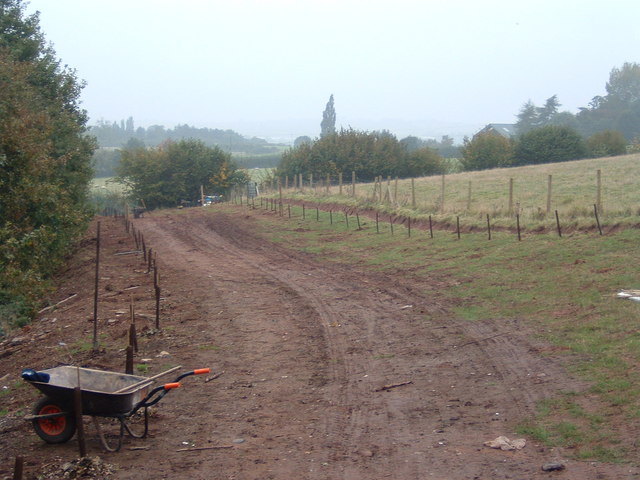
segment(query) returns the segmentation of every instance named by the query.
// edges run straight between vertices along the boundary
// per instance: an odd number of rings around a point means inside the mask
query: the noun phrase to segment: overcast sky
[[[179,0],[31,0],[27,12],[40,11],[41,28],[63,62],[76,69],[78,77],[88,82],[81,97],[93,123],[101,119],[112,121],[133,117],[137,126],[186,124],[202,127],[233,129],[244,135],[288,139],[301,135],[319,136],[321,116],[330,94],[334,94],[338,125],[362,130],[387,129],[401,137],[412,135],[428,137],[473,135],[485,123],[512,123],[523,103],[530,99],[539,106],[556,93],[563,109],[575,112],[595,95],[603,95],[611,69],[627,62],[640,62],[640,2],[636,0],[482,0],[419,0]]]

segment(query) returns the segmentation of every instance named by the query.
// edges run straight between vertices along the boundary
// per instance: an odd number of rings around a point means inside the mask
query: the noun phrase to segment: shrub
[[[511,140],[499,134],[491,132],[484,132],[474,136],[472,140],[465,140],[462,150],[462,157],[461,162],[464,170],[468,171],[473,170],[479,170],[511,166],[513,161],[513,144]]]
[[[610,130],[606,130],[594,134],[587,139],[586,143],[590,156],[595,157],[603,157],[621,155],[626,153],[627,149],[626,141],[623,135],[619,132]]]
[[[532,130],[521,135],[517,141],[514,154],[516,165],[525,165],[561,162],[579,159],[585,157],[587,152],[585,144],[581,136],[574,129],[564,126],[549,125]]]

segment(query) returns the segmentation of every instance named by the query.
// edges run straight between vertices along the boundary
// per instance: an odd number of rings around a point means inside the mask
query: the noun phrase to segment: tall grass
[[[634,174],[640,162],[640,153],[624,156],[590,159],[560,163],[459,173],[443,176],[434,176],[415,179],[415,209],[413,203],[410,179],[382,179],[382,201],[374,196],[374,183],[357,183],[355,198],[351,197],[350,174],[345,176],[343,195],[339,195],[339,186],[333,185],[328,189],[320,182],[312,189],[307,187],[302,191],[292,188],[285,191],[285,197],[319,203],[338,203],[417,217],[432,215],[442,222],[450,222],[460,215],[465,226],[484,226],[487,213],[497,226],[513,227],[513,217],[518,212],[524,229],[554,228],[555,210],[566,226],[580,227],[594,226],[594,204],[598,203],[597,172],[601,172],[600,216],[605,225],[637,223],[640,212],[640,175]],[[550,210],[546,209],[550,174],[552,178]],[[510,206],[510,182],[514,187]]]

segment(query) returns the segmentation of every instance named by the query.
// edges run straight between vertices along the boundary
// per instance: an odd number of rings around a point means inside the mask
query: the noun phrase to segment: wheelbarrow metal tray
[[[50,375],[49,382],[29,382],[52,400],[71,403],[73,399],[73,391],[78,385],[78,372],[79,372],[83,414],[111,416],[129,413],[137,403],[147,395],[152,379],[123,393],[114,393],[127,387],[143,381],[146,377],[71,366],[61,366],[41,371]]]

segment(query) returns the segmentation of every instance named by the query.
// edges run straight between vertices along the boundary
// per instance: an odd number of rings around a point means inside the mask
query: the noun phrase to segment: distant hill
[[[135,128],[131,117],[125,121],[116,122],[100,121],[90,128],[89,134],[95,136],[101,148],[120,148],[124,146],[132,139],[150,147],[156,146],[167,140],[177,140],[191,138],[200,140],[210,146],[217,146],[228,152],[240,152],[250,154],[275,154],[282,150],[283,145],[269,143],[265,140],[257,137],[246,138],[232,130],[201,128],[186,125],[178,125],[174,128],[168,129],[160,125],[153,125],[146,128],[142,127]]]

